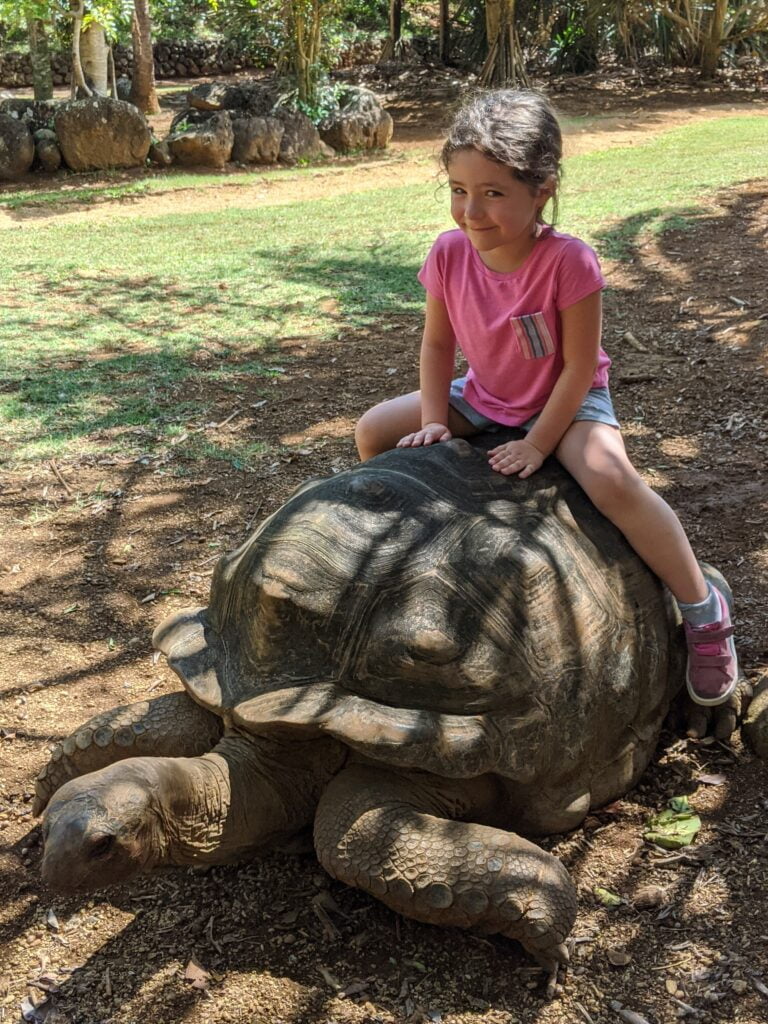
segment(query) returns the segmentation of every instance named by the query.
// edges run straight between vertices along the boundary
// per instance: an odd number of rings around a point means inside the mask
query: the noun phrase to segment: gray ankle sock
[[[708,584],[709,592],[707,598],[701,602],[689,604],[678,601],[678,605],[685,620],[693,626],[704,626],[719,621],[721,617],[720,603],[717,594],[710,584]]]

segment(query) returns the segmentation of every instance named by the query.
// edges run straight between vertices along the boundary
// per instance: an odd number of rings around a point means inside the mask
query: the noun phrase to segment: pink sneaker
[[[713,587],[721,608],[721,621],[697,627],[683,621],[688,649],[688,662],[686,676],[687,690],[692,700],[699,705],[710,706],[724,703],[738,686],[738,668],[735,647],[732,635],[734,631],[727,602],[718,589]]]

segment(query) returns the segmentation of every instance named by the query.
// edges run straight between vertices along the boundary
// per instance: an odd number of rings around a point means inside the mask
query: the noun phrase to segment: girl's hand
[[[399,440],[396,447],[416,447],[424,445],[430,445],[436,442],[451,440],[452,435],[447,426],[434,422],[427,424],[417,431],[407,435]]]
[[[489,451],[489,462],[492,469],[505,475],[516,474],[521,478],[525,478],[533,474],[543,463],[545,456],[527,440],[510,441]]]

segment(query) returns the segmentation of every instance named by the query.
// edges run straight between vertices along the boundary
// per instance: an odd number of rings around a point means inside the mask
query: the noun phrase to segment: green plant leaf
[[[652,816],[648,821],[646,828],[643,834],[644,839],[666,849],[677,849],[692,844],[701,828],[701,821],[699,817],[691,808],[687,797],[674,797],[669,802],[669,807],[657,815]]]

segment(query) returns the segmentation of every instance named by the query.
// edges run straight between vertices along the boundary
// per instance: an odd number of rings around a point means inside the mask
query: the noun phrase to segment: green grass
[[[387,324],[392,315],[419,312],[424,297],[414,275],[436,232],[449,227],[446,191],[434,185],[395,187],[323,199],[320,179],[317,199],[278,206],[84,224],[49,224],[33,229],[0,231],[0,440],[17,461],[104,450],[133,455],[165,449],[183,433],[222,414],[211,397],[231,395],[230,411],[267,393],[268,380],[289,365],[279,349],[280,340],[330,336]],[[645,231],[679,227],[700,215],[714,189],[768,174],[765,118],[737,117],[698,124],[653,137],[644,145],[574,157],[566,167],[560,226],[591,241],[605,256],[627,257]],[[177,455],[191,459],[220,457],[246,468],[266,453],[251,439],[227,441],[198,434],[175,446]],[[155,179],[135,184],[154,188]],[[188,175],[197,188],[202,176]]]

